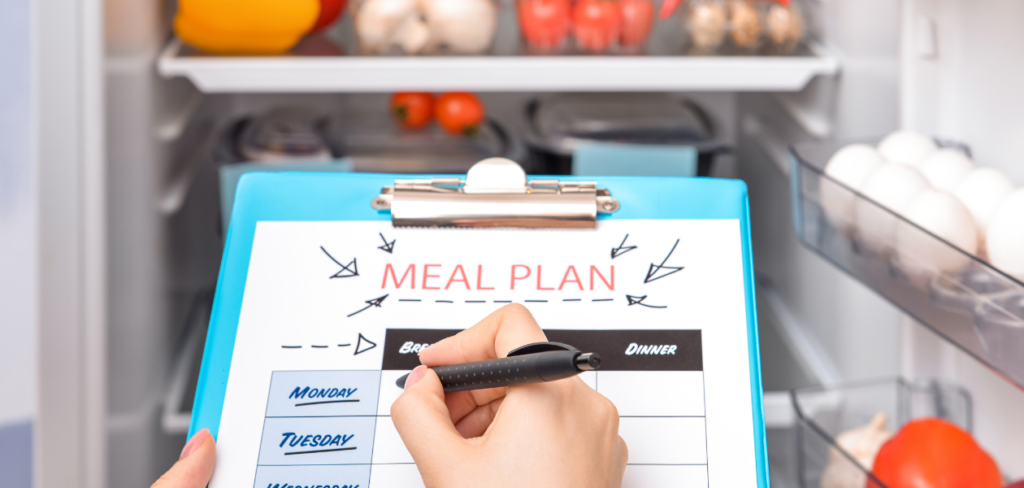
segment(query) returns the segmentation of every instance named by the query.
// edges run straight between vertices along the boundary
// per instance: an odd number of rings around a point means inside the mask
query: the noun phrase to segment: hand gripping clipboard
[[[464,327],[478,314],[507,302],[523,302],[546,328],[550,340],[601,349],[612,370],[586,382],[613,400],[621,412],[620,433],[637,443],[638,466],[627,468],[627,485],[674,486],[669,479],[710,486],[731,486],[737,482],[769,487],[746,186],[738,180],[662,177],[530,178],[512,161],[493,159],[477,163],[465,177],[404,178],[394,175],[322,173],[252,173],[241,178],[236,195],[193,410],[190,434],[207,427],[218,439],[220,451],[231,450],[227,468],[219,465],[212,487],[234,485],[238,476],[258,487],[281,477],[301,481],[305,475],[349,477],[378,488],[416,471],[387,432],[387,400],[401,393],[387,388],[387,375],[408,372],[412,350],[456,332],[433,324],[404,329],[386,315],[406,313],[429,320],[440,315]],[[372,254],[339,257],[327,252],[314,258],[343,269],[330,278],[361,277],[376,297],[343,293],[336,326],[318,328],[319,334],[360,332],[353,340],[330,342],[301,333],[273,343],[276,329],[255,333],[261,313],[252,310],[276,300],[245,298],[282,279],[263,277],[279,258],[267,258],[265,248],[283,249],[311,232],[330,231],[336,243],[355,239],[355,227],[375,230]],[[481,264],[447,265],[398,262],[420,242],[469,243],[454,255],[476,255]],[[510,274],[500,275],[510,264],[493,256],[523,251],[547,260],[562,251],[569,266],[512,264]],[[717,286],[736,291],[724,306],[728,321],[696,310],[719,298],[689,297]],[[303,401],[323,414],[293,401],[303,386],[314,395],[365,394],[360,403],[322,405],[334,400]],[[306,425],[318,432],[341,429],[349,434],[314,436],[329,449],[309,449],[301,431]],[[529,251],[536,242],[569,243],[574,249]],[[316,381],[328,381],[363,387],[317,388]],[[683,314],[667,322],[684,325],[658,325],[661,314]],[[335,366],[331,361],[361,361],[359,367]],[[329,281],[331,286],[359,282],[348,278]],[[275,363],[265,371],[253,372],[259,362]],[[571,316],[583,324],[561,329]],[[302,268],[298,260],[280,269]],[[344,359],[314,359],[316,353]],[[412,288],[401,272],[412,273]],[[445,295],[451,286],[462,294]]]

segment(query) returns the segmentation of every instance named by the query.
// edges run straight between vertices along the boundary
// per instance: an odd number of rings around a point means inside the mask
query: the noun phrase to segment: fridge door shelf
[[[824,174],[823,170],[828,158],[843,145],[831,142],[799,144],[791,149],[791,194],[795,229],[801,243],[874,290],[922,324],[961,349],[1019,388],[1024,389],[1024,284],[974,255],[969,254]]]
[[[966,390],[958,386],[932,381],[911,382],[901,378],[887,378],[843,384],[831,387],[815,387],[792,390],[791,399],[797,418],[797,430],[799,481],[800,488],[818,488],[822,486],[866,486],[868,479],[875,481],[877,488],[889,488],[856,461],[854,456],[840,447],[836,439],[842,432],[868,425],[878,413],[885,414],[885,429],[895,434],[906,422],[923,417],[937,417],[952,422],[968,432],[972,432],[973,410],[971,396]],[[846,479],[847,483],[835,484],[837,478]],[[830,481],[824,484],[821,479],[827,476]],[[855,484],[850,477],[860,478]]]
[[[158,71],[164,78],[187,77],[200,91],[208,93],[389,92],[414,89],[444,91],[450,90],[531,92],[564,91],[800,91],[814,76],[838,74],[840,67],[838,59],[827,54],[818,46],[810,46],[806,56],[598,56],[371,56],[349,55],[214,56],[198,53],[173,38],[158,58]]]

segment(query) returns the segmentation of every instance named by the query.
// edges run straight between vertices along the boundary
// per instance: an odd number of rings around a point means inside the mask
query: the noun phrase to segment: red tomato
[[[624,46],[630,47],[639,46],[645,43],[652,29],[654,20],[654,3],[650,0],[619,0],[620,4],[622,20],[622,29],[620,43]]]
[[[439,123],[446,132],[455,135],[474,135],[484,121],[485,111],[483,104],[476,96],[470,93],[458,92],[442,94],[436,101],[434,110]]]
[[[588,50],[597,51],[608,49],[619,36],[621,28],[621,13],[616,0],[579,0],[575,8],[573,17],[576,40],[580,47]]]
[[[416,129],[424,127],[431,121],[433,114],[434,97],[430,93],[410,92],[401,92],[393,95],[390,104],[391,114],[397,125],[406,129]]]
[[[317,32],[331,25],[340,15],[344,9],[347,0],[320,0],[320,12],[318,18],[310,32]]]
[[[890,488],[999,488],[1003,486],[999,470],[995,462],[974,440],[971,435],[949,422],[933,418],[915,420],[906,424],[895,436],[884,444],[877,455],[872,472]],[[870,478],[867,483],[867,488],[879,488]]]
[[[541,48],[558,48],[565,42],[571,27],[571,7],[570,0],[517,0],[517,9],[520,28],[524,37],[529,45]]]
[[[678,6],[681,0],[663,0],[659,13],[659,17],[664,20],[669,18],[673,14],[675,10]]]

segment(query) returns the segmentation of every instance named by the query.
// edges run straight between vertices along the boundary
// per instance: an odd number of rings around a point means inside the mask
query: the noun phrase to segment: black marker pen
[[[445,392],[452,392],[530,384],[567,378],[585,371],[597,370],[600,366],[601,360],[597,353],[584,353],[569,345],[553,342],[532,343],[510,351],[506,358],[430,368],[439,376]],[[395,384],[404,389],[408,373],[399,378]]]

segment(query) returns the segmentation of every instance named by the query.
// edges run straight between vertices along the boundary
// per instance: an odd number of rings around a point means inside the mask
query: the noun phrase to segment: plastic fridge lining
[[[803,244],[874,290],[922,324],[975,358],[1018,387],[1024,389],[1024,284],[977,257],[967,253],[824,174],[823,168],[831,155],[843,145],[834,143],[810,143],[794,146],[791,151],[791,180],[792,202],[796,233]],[[823,192],[830,204],[854,209],[854,216],[870,214],[871,219],[842,218],[842,213],[832,212],[831,217],[823,208]]]
[[[909,421],[924,417],[932,417],[944,419],[957,425],[968,432],[972,431],[972,402],[969,393],[958,386],[932,381],[911,382],[901,378],[888,378],[844,384],[832,387],[817,387],[798,389],[791,392],[791,397],[797,417],[797,429],[799,484],[800,488],[827,488],[831,486],[867,486],[870,478],[878,488],[889,488],[870,473],[870,466],[861,465],[853,454],[841,448],[836,439],[841,433],[867,425],[879,414],[884,414],[885,429],[893,433]],[[838,479],[846,480],[845,484],[835,484]]]

